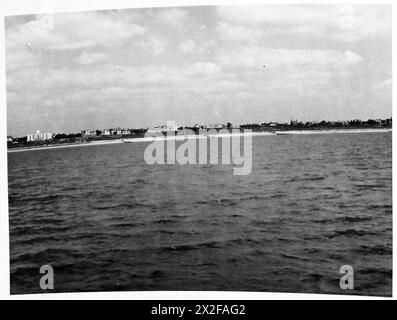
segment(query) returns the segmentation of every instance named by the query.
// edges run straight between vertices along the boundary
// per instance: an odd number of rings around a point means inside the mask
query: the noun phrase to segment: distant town
[[[62,133],[42,133],[38,131],[26,135],[22,137],[17,137],[7,136],[7,148],[35,147],[66,144],[87,143],[97,141],[150,137],[167,136],[171,131],[176,135],[194,134],[199,135],[202,130],[211,130],[214,132],[236,129],[241,130],[249,129],[255,132],[270,132],[301,130],[320,130],[343,129],[371,129],[392,128],[392,118],[386,119],[369,119],[365,121],[360,120],[338,121],[303,122],[296,120],[292,120],[288,123],[267,122],[259,123],[253,123],[238,125],[234,125],[230,122],[223,124],[218,123],[205,125],[195,124],[193,127],[185,126],[178,127],[174,121],[168,121],[166,125],[156,126],[149,128],[115,128],[83,130],[78,133],[72,133],[68,134]]]

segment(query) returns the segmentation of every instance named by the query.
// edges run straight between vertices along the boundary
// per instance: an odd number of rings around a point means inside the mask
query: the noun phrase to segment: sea
[[[392,132],[351,132],[325,134],[254,136],[252,140],[252,172],[247,175],[233,175],[233,165],[225,164],[184,165],[180,164],[146,164],[143,153],[150,142],[142,142],[22,151],[8,154],[9,235],[10,239],[10,288],[12,294],[59,292],[120,291],[161,291],[165,290],[283,292],[392,296]],[[48,264],[53,268],[54,290],[43,290],[40,286],[40,267]],[[353,269],[354,289],[341,288],[341,268],[347,265]]]

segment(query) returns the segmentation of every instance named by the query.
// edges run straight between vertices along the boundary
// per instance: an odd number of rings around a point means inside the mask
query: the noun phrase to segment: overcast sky
[[[190,7],[151,9],[136,9],[29,16],[6,17],[6,51],[8,134],[23,135],[38,130],[49,132],[78,132],[83,129],[122,127],[144,127],[162,124],[174,119],[178,125],[192,125],[196,123],[230,122],[237,123],[300,120],[304,121],[321,120],[384,118],[391,116],[391,14],[389,6],[289,6],[233,7]]]

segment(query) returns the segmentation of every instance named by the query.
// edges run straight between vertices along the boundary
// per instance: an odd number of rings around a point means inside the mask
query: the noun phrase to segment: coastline
[[[104,140],[100,141],[83,142],[77,143],[71,143],[60,145],[53,145],[13,148],[7,150],[8,153],[41,150],[75,147],[81,147],[102,145],[128,143],[162,141],[172,140],[181,141],[189,139],[217,138],[228,137],[234,137],[250,135],[253,136],[265,136],[288,135],[304,135],[350,133],[369,133],[392,132],[392,128],[387,128],[373,129],[341,129],[319,130],[291,130],[268,132],[246,132],[223,134],[188,135],[184,135],[167,137],[152,137],[119,139],[108,141]]]
[[[94,141],[90,142],[74,143],[70,143],[59,145],[50,145],[34,147],[22,147],[18,148],[8,149],[7,152],[11,153],[15,152],[32,151],[39,150],[56,149],[60,148],[79,147],[91,146],[109,144],[114,144],[123,143],[123,142],[120,138],[119,140],[105,141]]]
[[[276,134],[284,135],[293,135],[312,134],[322,134],[343,133],[367,133],[388,132],[392,132],[392,128],[380,128],[378,129],[371,128],[367,129],[340,129],[318,130],[292,130],[280,131],[276,131]]]

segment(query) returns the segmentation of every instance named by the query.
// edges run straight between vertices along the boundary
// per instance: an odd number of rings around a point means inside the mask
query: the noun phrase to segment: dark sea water
[[[8,154],[11,290],[13,294],[39,292],[40,266],[48,264],[54,268],[54,292],[126,290],[215,290],[297,292],[379,295],[392,295],[392,136],[391,132],[373,133],[344,133],[316,135],[260,136],[253,137],[253,169],[249,176],[234,176],[230,165],[147,165],[142,158],[147,142],[27,151]],[[339,285],[341,265],[351,265],[354,269],[354,290],[341,290]]]

